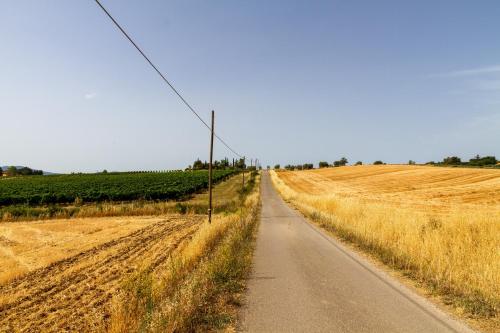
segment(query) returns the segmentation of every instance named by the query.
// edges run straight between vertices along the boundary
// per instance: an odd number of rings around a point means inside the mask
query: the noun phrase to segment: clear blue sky
[[[104,4],[181,92],[208,121],[210,109],[216,109],[216,131],[235,149],[248,157],[258,157],[264,164],[330,161],[346,156],[351,163],[359,159],[369,164],[378,158],[391,163],[438,160],[449,154],[469,158],[476,154],[500,156],[500,1],[133,1],[101,0]],[[165,85],[104,15],[93,1],[4,1],[0,13],[0,164],[19,164],[56,172],[184,168],[196,158],[208,159],[208,132]],[[233,157],[222,145],[216,144],[216,158]]]

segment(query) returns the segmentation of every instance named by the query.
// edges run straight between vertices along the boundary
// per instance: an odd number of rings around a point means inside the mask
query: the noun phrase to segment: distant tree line
[[[284,167],[287,170],[291,170],[289,171],[296,170],[305,170],[314,169],[314,165],[311,163],[304,163],[306,164],[292,165],[289,164]],[[278,170],[280,165],[279,164],[274,167]],[[277,168],[276,167],[276,166],[279,167]]]
[[[223,159],[214,161],[212,165],[213,169],[222,169],[220,170],[229,169],[250,169],[254,170],[257,168],[254,166],[247,168],[245,160],[243,158],[237,159],[233,159],[231,163],[227,157]],[[186,170],[209,170],[209,162],[205,161],[201,161],[198,157],[198,159],[194,161],[192,167],[190,164]]]
[[[343,157],[338,160],[334,161],[330,164],[329,162],[325,161],[319,161],[318,166],[319,168],[336,167],[346,166],[348,163],[348,159],[345,157]],[[289,170],[303,170],[314,169],[314,165],[311,163],[304,163],[306,164],[293,165],[289,164],[285,165],[284,169]],[[385,163],[379,160],[372,163],[376,165],[379,164],[385,164]],[[354,165],[356,166],[360,165],[364,165],[362,161],[357,161]],[[281,168],[280,164],[276,164],[273,169],[279,169]]]
[[[339,160],[335,161],[331,164],[330,164],[326,161],[320,161],[318,164],[319,168],[324,168],[333,166],[334,167],[338,167],[347,165],[348,161],[347,158],[343,157]]]
[[[43,171],[42,170],[38,170],[32,169],[28,167],[24,167],[18,168],[14,166],[9,166],[6,171],[3,171],[1,167],[0,170],[0,176],[3,176],[4,174],[9,177],[20,176],[43,175]]]
[[[500,161],[494,156],[487,156],[481,157],[480,155],[476,155],[474,158],[470,158],[468,162],[462,161],[460,157],[455,156],[451,156],[444,158],[442,162],[436,162],[432,161],[425,163],[429,165],[448,166],[470,166],[475,167],[496,166]]]
[[[444,158],[442,162],[435,162],[433,161],[425,163],[428,165],[447,166],[459,166],[482,167],[494,167],[492,166],[500,167],[500,161],[494,156],[483,156],[477,155],[466,162],[462,161],[460,157],[454,156]],[[346,166],[348,163],[347,157],[343,157],[338,160],[332,162],[331,164],[326,161],[319,161],[318,166],[319,168],[336,167]],[[296,165],[288,164],[284,166],[284,169],[289,170],[304,170],[313,169],[314,165],[310,163]],[[375,160],[372,165],[385,165],[386,163],[381,160]],[[358,166],[363,165],[363,161],[357,161],[352,165]],[[409,160],[407,165],[416,165],[417,163],[413,160]],[[277,170],[281,168],[281,164],[276,164],[273,168]]]

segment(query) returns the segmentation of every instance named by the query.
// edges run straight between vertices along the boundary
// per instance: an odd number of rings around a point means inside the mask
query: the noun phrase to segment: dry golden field
[[[281,172],[280,177],[293,189],[301,193],[316,195],[333,194],[340,197],[354,198],[369,202],[376,202],[423,211],[447,212],[456,209],[462,209],[500,210],[500,170],[492,169],[451,168],[424,166],[396,165],[370,165],[366,166],[358,166],[309,170],[301,172]]]
[[[245,230],[251,232],[255,225],[254,212],[258,203],[258,191],[249,196],[244,204],[238,203],[241,184],[237,178],[233,178],[217,186],[214,194],[215,202],[223,206],[221,213],[214,216],[212,225],[207,224],[205,215],[190,213],[190,205],[204,205],[205,194],[199,194],[189,201],[181,203],[188,209],[181,214],[175,213],[158,215],[158,207],[163,203],[151,203],[151,210],[131,211],[131,215],[140,215],[152,211],[156,213],[152,216],[95,217],[0,223],[0,331],[42,331],[47,332],[70,331],[128,331],[131,326],[142,324],[146,315],[140,311],[142,303],[140,297],[145,295],[144,285],[154,275],[159,285],[155,285],[155,290],[164,292],[157,299],[165,303],[171,313],[169,325],[192,325],[192,315],[196,313],[192,308],[173,307],[166,290],[170,293],[174,287],[168,283],[180,283],[195,278],[208,279],[207,272],[202,270],[200,260],[206,260],[205,265],[212,263],[206,258],[230,239],[237,240]],[[213,256],[220,261],[235,260],[236,253],[224,251],[224,256]],[[202,293],[197,289],[196,294],[184,295],[183,301],[194,303]],[[248,244],[238,253],[245,258],[244,252],[250,250],[248,237],[241,244]],[[236,210],[223,211],[228,203]],[[243,272],[249,262],[241,262]],[[131,303],[135,306],[133,313],[129,312]],[[220,297],[210,294],[205,297]]]
[[[148,223],[141,228],[117,238],[112,233],[104,232],[110,237],[98,245],[88,248],[93,241],[84,236],[80,236],[81,250],[75,250],[76,254],[35,270],[23,277],[0,286],[0,326],[15,331],[23,331],[38,330],[42,331],[75,330],[87,327],[91,330],[102,329],[111,300],[121,281],[140,267],[144,266],[159,269],[166,263],[169,255],[184,241],[189,239],[201,225],[202,217],[194,218],[171,217]],[[42,246],[42,254],[50,253],[50,250]],[[73,246],[78,246],[78,243],[72,242]],[[104,225],[108,222],[100,220]],[[120,233],[127,233],[124,229]]]
[[[114,239],[119,238],[165,219],[160,217],[122,217],[118,218],[92,218],[84,219],[40,221],[32,222],[0,223],[0,285],[14,278],[57,261],[74,255],[100,245]]]
[[[487,321],[486,326],[500,329],[498,318],[500,303],[500,170],[394,165],[376,166],[353,166],[302,171],[286,171],[272,172],[273,182],[281,195],[314,221],[326,229],[376,255],[385,263],[404,272],[425,285],[436,294],[443,296],[445,302],[453,305],[457,311],[469,317]]]

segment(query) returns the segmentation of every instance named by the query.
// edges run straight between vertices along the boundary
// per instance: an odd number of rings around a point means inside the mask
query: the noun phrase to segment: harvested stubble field
[[[394,165],[383,165],[381,166],[361,166],[319,169],[301,172],[280,172],[280,178],[284,180],[287,185],[298,192],[314,195],[335,195],[339,197],[360,199],[366,202],[379,203],[422,211],[447,212],[458,209],[462,210],[467,209],[500,210],[500,170],[492,169],[450,168],[442,168],[422,166]]]
[[[401,269],[404,273],[428,288],[435,295],[440,295],[443,301],[453,306],[456,312],[478,323],[487,330],[494,331],[500,329],[498,316],[500,305],[500,170],[490,169],[441,168],[422,166],[392,165],[375,166],[353,166],[302,171],[286,171],[272,172],[273,182],[284,198],[325,229],[371,253],[393,268]]]
[[[0,287],[0,327],[8,331],[59,331],[66,330],[75,331],[84,328],[91,331],[103,328],[110,311],[105,309],[109,304],[121,281],[140,267],[159,269],[166,263],[169,256],[183,241],[189,240],[199,227],[203,217],[193,217],[187,218],[171,217],[162,219],[122,237],[114,238],[87,250],[34,271],[23,278],[15,280]],[[81,236],[80,241],[85,243],[86,239]],[[98,221],[104,224],[108,221]]]
[[[206,222],[206,216],[189,212],[189,207],[201,205],[206,195],[202,193],[183,203],[188,209],[182,213],[140,217],[134,216],[62,219],[27,222],[5,222],[0,224],[0,331],[54,332],[65,331],[129,331],[131,325],[144,323],[144,313],[135,310],[133,315],[126,312],[128,306],[145,294],[144,285],[154,274],[162,284],[162,288],[174,288],[162,277],[172,274],[172,267],[176,267],[176,288],[183,292],[182,283],[194,278],[207,280],[207,274],[192,273],[204,265],[235,260],[237,251],[241,266],[240,275],[231,277],[237,285],[246,272],[248,253],[251,249],[251,237],[255,223],[254,217],[258,202],[253,194],[243,203],[239,191],[242,185],[235,177],[217,186],[214,192],[215,202],[222,205],[221,214],[214,215],[214,221],[210,226]],[[178,311],[171,315],[169,324],[181,329],[190,325],[200,325],[190,320],[198,313],[192,309],[184,310],[169,305],[169,309]],[[239,240],[240,246],[236,252],[224,252],[226,257],[215,255],[220,247],[232,240]],[[217,305],[225,309],[220,294],[229,294],[222,287],[206,297],[218,299]],[[193,295],[182,301],[206,301],[198,298],[203,292],[197,291],[197,298]],[[223,211],[228,203],[241,202],[230,211]],[[166,294],[157,296],[156,302],[164,302],[169,299]],[[160,332],[174,329],[159,327]],[[157,310],[148,303],[148,311]],[[129,326],[120,326],[127,321]],[[230,315],[225,323],[232,320]]]

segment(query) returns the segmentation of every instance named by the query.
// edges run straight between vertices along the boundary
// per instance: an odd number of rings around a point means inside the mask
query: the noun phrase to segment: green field
[[[125,201],[142,199],[147,200],[181,199],[193,193],[208,187],[208,171],[179,171],[148,173],[124,173],[57,175],[53,176],[33,176],[12,178],[0,180],[0,206],[21,204],[32,205],[63,204],[72,203],[78,200],[82,202]],[[231,170],[214,170],[213,177],[215,182],[223,180],[235,172]]]

